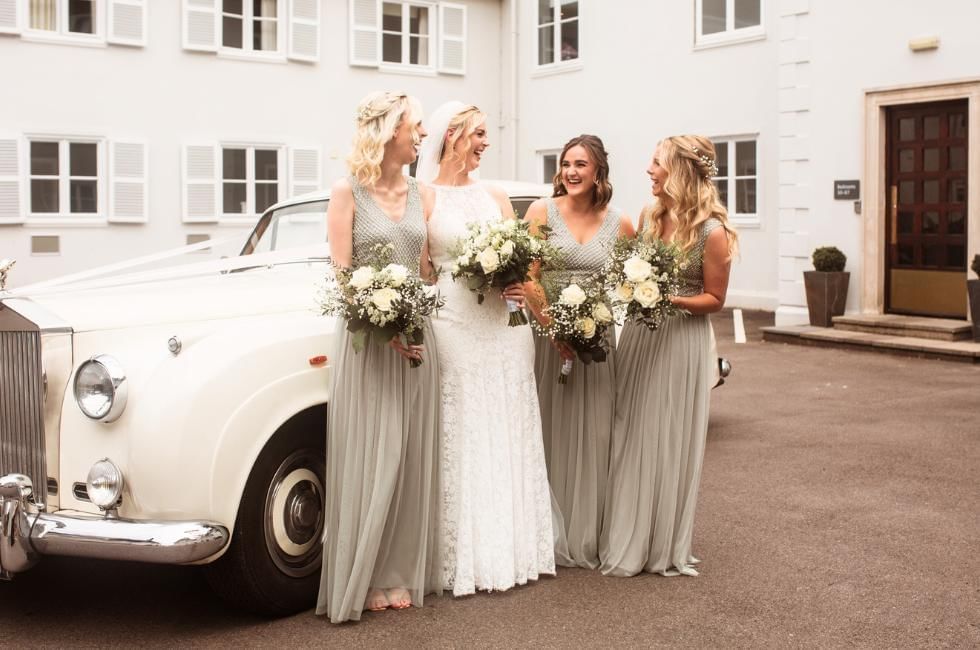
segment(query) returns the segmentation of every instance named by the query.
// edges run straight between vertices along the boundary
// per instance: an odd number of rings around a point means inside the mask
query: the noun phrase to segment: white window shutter
[[[147,147],[144,142],[111,141],[109,145],[109,221],[119,223],[145,223],[148,219],[148,164]]]
[[[0,33],[6,33],[15,34],[20,33],[21,29],[20,10],[21,4],[20,0],[0,0]]]
[[[465,74],[466,68],[466,43],[467,35],[466,6],[457,4],[441,3],[439,7],[439,19],[438,23],[439,37],[438,43],[439,47],[439,72],[449,74]]]
[[[296,60],[314,62],[319,60],[320,21],[318,0],[289,0],[288,49],[288,58]]]
[[[349,64],[355,66],[361,66],[378,67],[380,60],[381,38],[381,17],[382,13],[381,0],[349,0]]]
[[[289,151],[289,197],[295,196],[320,189],[322,184],[321,173],[321,152],[319,148],[313,147],[291,147]]]
[[[218,159],[219,151],[217,145],[210,144],[188,144],[183,147],[183,221],[189,223],[205,223],[218,221],[219,208],[218,203]]]
[[[220,11],[219,0],[183,0],[183,49],[217,52],[220,39],[219,21],[221,16]]]
[[[108,22],[107,37],[108,43],[136,46],[145,46],[147,35],[147,5],[146,0],[108,0],[107,22]]]
[[[20,165],[19,144],[19,138],[12,138],[0,137],[0,224],[23,223],[26,209],[22,209],[22,199],[21,178],[19,170]]]

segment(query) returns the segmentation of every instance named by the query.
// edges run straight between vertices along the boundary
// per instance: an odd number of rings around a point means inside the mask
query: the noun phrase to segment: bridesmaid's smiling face
[[[404,165],[408,165],[414,162],[418,157],[419,148],[421,141],[427,134],[421,120],[412,116],[410,112],[406,111],[399,125],[396,129],[393,137],[386,146],[385,157],[392,156],[392,160],[397,160]]]
[[[585,147],[577,145],[568,149],[561,161],[561,179],[568,195],[573,197],[588,194],[594,191],[596,178],[596,167]]]
[[[659,198],[664,189],[664,185],[668,176],[668,172],[660,165],[661,147],[658,145],[648,168],[647,173],[651,180],[652,186],[652,194]]]

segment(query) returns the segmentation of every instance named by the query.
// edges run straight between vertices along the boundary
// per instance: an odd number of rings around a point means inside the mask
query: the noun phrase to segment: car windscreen
[[[264,215],[250,236],[242,252],[243,255],[284,250],[327,241],[326,213],[328,201],[322,200],[282,207]]]

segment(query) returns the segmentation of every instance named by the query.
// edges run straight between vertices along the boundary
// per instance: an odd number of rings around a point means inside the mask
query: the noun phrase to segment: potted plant
[[[812,258],[815,271],[804,271],[804,280],[810,324],[814,326],[827,327],[832,326],[832,317],[843,315],[846,303],[849,280],[849,272],[845,272],[846,257],[838,248],[832,246],[815,248]]]
[[[980,279],[968,279],[967,284],[973,331],[973,340],[980,343]],[[972,271],[980,278],[980,254],[976,254],[973,259],[971,266]]]

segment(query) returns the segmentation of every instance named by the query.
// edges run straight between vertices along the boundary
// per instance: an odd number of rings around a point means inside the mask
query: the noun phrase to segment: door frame
[[[968,99],[968,147],[967,160],[968,178],[977,178],[980,171],[980,78],[921,85],[892,87],[865,90],[865,156],[864,179],[866,187],[862,212],[863,232],[862,286],[860,303],[862,313],[884,314],[887,243],[886,239],[887,203],[885,199],[887,163],[887,107],[961,99]],[[969,266],[973,256],[980,253],[980,182],[968,180],[967,197],[967,275],[971,273]],[[965,313],[964,318],[969,319],[969,313]]]

